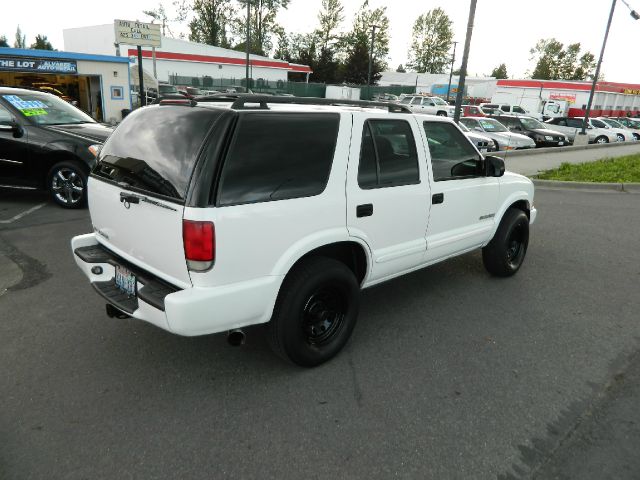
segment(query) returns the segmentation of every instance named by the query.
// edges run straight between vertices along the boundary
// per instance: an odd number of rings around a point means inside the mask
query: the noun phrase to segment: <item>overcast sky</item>
[[[610,0],[478,0],[469,61],[469,74],[489,74],[494,67],[504,62],[511,77],[522,78],[534,68],[528,51],[538,39],[554,37],[566,44],[577,42],[598,57],[611,4]],[[27,44],[32,43],[36,34],[46,34],[56,49],[63,50],[62,29],[67,28],[110,23],[116,18],[149,21],[141,12],[146,9],[155,8],[160,2],[143,0],[68,0],[61,2],[46,0],[28,0],[23,2],[3,1],[0,19],[0,35],[6,35],[12,45],[18,23],[27,37]],[[399,63],[406,64],[413,22],[418,15],[438,6],[444,9],[453,21],[455,40],[459,41],[457,59],[461,58],[468,16],[469,0],[370,0],[371,7],[386,6],[390,24],[390,43],[389,68],[395,70]],[[605,80],[640,84],[640,65],[637,46],[640,35],[640,22],[632,19],[626,6],[618,0],[603,64]],[[302,33],[312,30],[317,24],[317,14],[322,0],[291,0],[289,8],[278,16],[286,31]],[[342,30],[350,29],[350,20],[361,4],[361,0],[343,0],[346,15]],[[640,0],[627,0],[631,7],[640,11]],[[174,32],[186,31],[185,26],[173,25]],[[170,7],[172,0],[165,0],[165,6]]]

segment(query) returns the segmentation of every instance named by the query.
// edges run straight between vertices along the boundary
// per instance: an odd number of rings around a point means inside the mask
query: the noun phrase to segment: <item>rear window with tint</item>
[[[101,150],[100,159],[93,172],[94,174],[113,181],[126,183],[132,187],[155,195],[159,195],[182,201],[185,197],[189,181],[195,165],[198,153],[211,126],[222,114],[224,110],[176,106],[159,106],[140,109],[128,115],[109,138]]]
[[[240,117],[223,166],[216,204],[220,206],[248,203],[262,202],[318,195],[325,189],[331,168],[337,137],[340,115],[331,113],[247,113]]]

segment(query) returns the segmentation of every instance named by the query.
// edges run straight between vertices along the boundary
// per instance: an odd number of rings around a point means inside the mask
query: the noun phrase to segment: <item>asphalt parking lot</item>
[[[63,211],[38,195],[0,192],[0,242],[0,254],[11,259],[0,273],[13,284],[0,297],[0,479],[257,478],[375,479],[640,478],[637,456],[616,448],[617,456],[604,456],[619,467],[614,477],[586,468],[590,449],[586,428],[618,398],[627,398],[618,386],[640,362],[640,294],[640,195],[614,192],[538,189],[536,203],[539,213],[523,269],[512,279],[493,279],[484,272],[478,251],[365,291],[359,323],[346,350],[330,363],[309,371],[285,364],[271,353],[258,327],[249,329],[245,347],[229,348],[223,335],[182,339],[140,322],[107,318],[102,303],[74,264],[68,244],[71,236],[91,229],[87,211]],[[638,417],[628,417],[638,399],[618,415],[636,433]],[[640,443],[637,433],[620,439],[636,454]]]

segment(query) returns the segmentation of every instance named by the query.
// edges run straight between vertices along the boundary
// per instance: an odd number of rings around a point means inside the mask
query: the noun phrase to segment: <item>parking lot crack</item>
[[[0,237],[0,255],[7,259],[21,271],[22,275],[14,275],[16,283],[5,286],[5,290],[0,291],[0,295],[9,291],[16,291],[30,288],[50,278],[51,274],[48,270],[45,264],[19,250],[19,249],[7,242],[4,238]],[[9,266],[11,263],[6,262]]]

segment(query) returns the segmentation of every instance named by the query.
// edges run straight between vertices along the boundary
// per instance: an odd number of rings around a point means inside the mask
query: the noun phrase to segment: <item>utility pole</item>
[[[446,98],[447,103],[449,103],[451,87],[452,77],[454,64],[455,60],[456,46],[458,42],[457,41],[453,41],[453,53],[450,68],[450,73],[448,85],[447,96],[447,100]]]
[[[245,75],[246,87],[246,93],[248,93],[250,85],[250,75],[249,71],[250,59],[250,0],[245,0],[247,1],[246,32],[246,71]]]
[[[460,116],[462,102],[463,98],[465,83],[468,59],[473,28],[477,0],[470,0],[470,8],[464,49],[458,85],[458,91],[456,97],[454,117],[454,122],[458,123]]]
[[[368,81],[367,85],[370,86],[372,81],[373,56],[374,52],[375,31],[378,26],[376,25],[372,25],[371,43],[370,48],[369,64],[368,69]]]
[[[599,76],[604,53],[612,20],[616,5],[616,0],[613,0],[612,3],[607,25],[603,42],[599,59],[596,68],[591,88],[588,102],[584,118],[582,124],[582,128],[579,134],[581,135],[585,135],[592,104],[596,86]],[[636,18],[632,12],[632,18]]]

